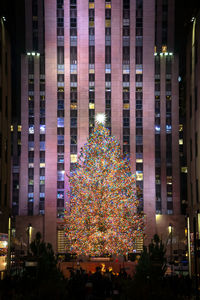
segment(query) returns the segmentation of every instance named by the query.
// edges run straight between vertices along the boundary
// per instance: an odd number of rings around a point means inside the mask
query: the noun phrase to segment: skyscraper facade
[[[95,125],[95,115],[103,112],[106,116],[106,126],[115,137],[119,139],[123,153],[129,155],[132,171],[136,173],[136,178],[141,194],[138,210],[145,212],[147,242],[156,232],[167,240],[169,224],[173,228],[174,244],[181,244],[184,238],[180,229],[184,224],[184,219],[181,215],[180,204],[179,167],[179,148],[178,67],[178,56],[174,52],[174,0],[117,0],[113,1],[95,0],[50,0],[46,1],[26,0],[26,53],[22,54],[21,97],[21,153],[19,206],[16,226],[19,232],[25,232],[25,227],[31,223],[33,227],[43,233],[45,240],[52,243],[56,251],[61,252],[63,237],[63,221],[65,201],[69,201],[65,192],[68,184],[67,176],[74,167],[81,149]]]
[[[188,175],[187,179],[188,201],[188,226],[189,238],[188,245],[191,249],[190,253],[190,272],[199,276],[200,272],[199,264],[200,226],[200,210],[199,187],[200,170],[199,165],[199,145],[200,141],[199,138],[200,134],[199,127],[199,110],[200,96],[199,92],[200,90],[199,79],[200,81],[199,73],[200,63],[199,46],[200,40],[199,36],[200,30],[200,24],[199,20],[200,12],[199,10],[191,19],[188,30],[186,54],[186,137],[188,142],[187,145],[187,157]]]
[[[0,18],[0,233],[8,233],[8,217],[11,212],[10,189],[10,176],[11,178],[10,169],[11,169],[10,164],[11,148],[10,137],[11,115],[11,62],[10,37],[5,25],[6,19],[3,15]]]

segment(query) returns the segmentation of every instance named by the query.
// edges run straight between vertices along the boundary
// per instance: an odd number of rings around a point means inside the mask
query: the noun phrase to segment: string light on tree
[[[97,125],[82,149],[76,165],[76,170],[69,175],[70,191],[68,191],[69,201],[66,206],[65,217],[65,232],[71,243],[71,251],[79,254],[92,255],[115,254],[126,254],[133,251],[133,245],[136,240],[143,237],[144,222],[143,217],[137,213],[138,200],[136,194],[136,183],[135,176],[131,173],[130,168],[129,161],[121,155],[120,143],[114,137],[110,136],[109,130],[104,127],[101,123],[97,123]]]

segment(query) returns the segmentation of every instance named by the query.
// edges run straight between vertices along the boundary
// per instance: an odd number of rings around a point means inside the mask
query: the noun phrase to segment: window
[[[63,117],[59,117],[58,119],[57,117],[57,127],[64,127],[64,118]]]
[[[40,125],[40,134],[44,134],[45,132],[46,126],[44,125]]]
[[[58,135],[57,139],[58,139],[57,143],[58,141],[58,145],[64,145],[64,135]]]
[[[72,163],[76,163],[77,161],[77,154],[71,154],[70,157],[70,162]]]
[[[64,181],[65,177],[65,171],[58,171],[57,174],[57,180],[60,181]]]
[[[45,141],[40,141],[40,150],[45,150]]]

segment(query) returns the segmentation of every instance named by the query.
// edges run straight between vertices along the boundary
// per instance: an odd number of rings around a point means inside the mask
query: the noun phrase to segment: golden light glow
[[[179,145],[183,145],[183,139],[179,139]]]
[[[167,46],[165,45],[162,46],[162,51],[163,53],[167,52]]]
[[[181,167],[181,172],[183,173],[187,173],[187,167]]]
[[[94,8],[94,3],[89,2],[89,9],[90,9]]]
[[[95,104],[93,103],[89,103],[89,109],[95,109]]]
[[[77,154],[71,154],[70,157],[70,162],[72,163],[76,163],[77,161]]]
[[[142,163],[143,161],[143,159],[139,158],[141,159],[136,159],[136,163]]]

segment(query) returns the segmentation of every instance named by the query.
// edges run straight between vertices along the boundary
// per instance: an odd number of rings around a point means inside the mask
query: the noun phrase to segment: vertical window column
[[[111,1],[106,1],[105,6],[105,104],[106,112],[105,110],[106,116],[106,126],[110,131],[111,134]]]
[[[138,211],[143,211],[143,0],[136,0],[136,42],[135,59],[136,71],[135,69],[136,75],[136,131],[136,183],[140,191],[140,195]]]
[[[28,215],[33,215],[34,193],[34,57],[29,55],[28,60],[28,81],[29,79],[28,88],[28,116],[29,124],[28,143]]]
[[[40,56],[40,180],[39,185],[40,185],[39,189],[40,193],[39,200],[39,214],[43,215],[45,212],[45,161],[45,134],[46,130],[45,121],[45,61],[44,56]]]
[[[72,171],[75,167],[75,163],[77,162],[77,5],[76,0],[70,0],[70,168]]]
[[[32,0],[32,26],[33,34],[32,38],[33,48],[34,51],[38,51],[38,0]]]
[[[91,133],[94,127],[95,123],[95,26],[94,28],[95,20],[95,5],[94,0],[89,0],[89,49],[89,134]]]
[[[162,214],[162,207],[161,186],[161,145],[160,128],[161,130],[160,123],[160,113],[161,115],[160,108],[160,56],[155,56],[155,168],[156,196],[156,214]]]
[[[173,189],[172,180],[172,120],[171,99],[171,77],[172,61],[172,57],[168,55],[166,55],[165,64],[166,62],[166,86],[165,84],[166,90],[166,171],[167,175],[166,180],[167,188],[166,186],[167,194],[167,214],[173,214],[173,197],[172,193]]]
[[[130,151],[130,1],[128,0],[124,0],[123,3],[123,52],[122,50],[123,56],[122,58],[123,70],[122,80],[123,84],[123,96],[122,94],[123,100],[123,153],[127,155],[129,155]]]
[[[64,181],[65,177],[64,164],[64,0],[57,0],[57,218],[64,218]]]

